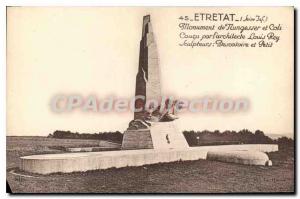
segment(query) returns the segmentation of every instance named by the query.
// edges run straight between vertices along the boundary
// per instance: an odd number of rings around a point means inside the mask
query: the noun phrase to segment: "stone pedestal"
[[[189,147],[184,136],[181,132],[177,130],[176,125],[174,120],[170,122],[152,122],[150,126],[146,129],[128,130],[125,131],[122,144],[122,149],[174,149],[187,148]]]
[[[122,144],[122,149],[128,150],[131,149],[153,149],[153,146],[151,134],[149,129],[141,129],[139,130],[127,130],[124,132]]]

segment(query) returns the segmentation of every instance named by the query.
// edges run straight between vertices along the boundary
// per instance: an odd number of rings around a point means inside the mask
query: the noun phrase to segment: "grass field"
[[[82,172],[66,174],[35,175],[17,172],[19,157],[27,155],[46,153],[62,153],[62,151],[53,149],[58,146],[88,146],[97,145],[100,141],[92,140],[63,140],[50,138],[36,137],[7,137],[7,179],[13,192],[18,193],[124,193],[198,193],[229,193],[252,192],[294,192],[294,154],[292,148],[286,149],[268,154],[273,163],[272,167],[242,165],[202,160],[151,165],[140,167],[131,167],[116,169],[110,169],[98,171]]]

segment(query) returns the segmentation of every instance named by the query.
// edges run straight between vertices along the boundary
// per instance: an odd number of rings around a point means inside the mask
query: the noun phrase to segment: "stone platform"
[[[64,173],[79,172],[102,169],[114,168],[118,168],[130,166],[139,166],[159,163],[172,162],[181,160],[184,161],[191,160],[206,159],[208,151],[240,151],[238,150],[251,151],[272,152],[278,150],[278,145],[264,144],[247,144],[243,145],[225,145],[213,146],[191,147],[183,149],[160,149],[124,150],[118,151],[96,152],[65,153],[61,154],[52,154],[36,155],[21,157],[20,169],[27,172],[42,174],[46,174],[62,172]]]

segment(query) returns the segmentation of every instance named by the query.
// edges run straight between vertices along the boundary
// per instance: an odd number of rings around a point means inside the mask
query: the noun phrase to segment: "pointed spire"
[[[142,37],[146,36],[144,35],[150,32],[149,30],[150,20],[150,15],[147,15],[143,17],[143,26],[142,33]],[[152,33],[152,30],[151,31]]]

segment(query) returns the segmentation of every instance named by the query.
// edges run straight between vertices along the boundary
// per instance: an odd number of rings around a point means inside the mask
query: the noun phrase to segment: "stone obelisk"
[[[138,72],[136,78],[136,87],[135,96],[144,96],[146,100],[137,100],[136,106],[137,108],[145,105],[146,101],[150,99],[155,99],[159,101],[161,97],[160,73],[159,62],[158,57],[157,48],[150,20],[150,15],[146,15],[143,19],[142,34],[142,38],[140,42],[140,46],[139,65]],[[135,112],[134,119],[143,119],[146,112],[140,111],[142,112]]]
[[[134,113],[134,120],[130,121],[128,129],[124,133],[122,145],[122,149],[161,149],[184,148],[189,147],[182,133],[177,130],[175,123],[167,114],[155,115],[144,109],[141,111]],[[141,96],[144,98],[136,100],[135,107],[139,109],[144,107],[148,100],[156,100],[160,103],[161,97],[160,70],[157,49],[150,19],[150,15],[143,16],[142,37],[140,44],[140,50],[138,72],[136,78],[136,86],[135,97]]]

